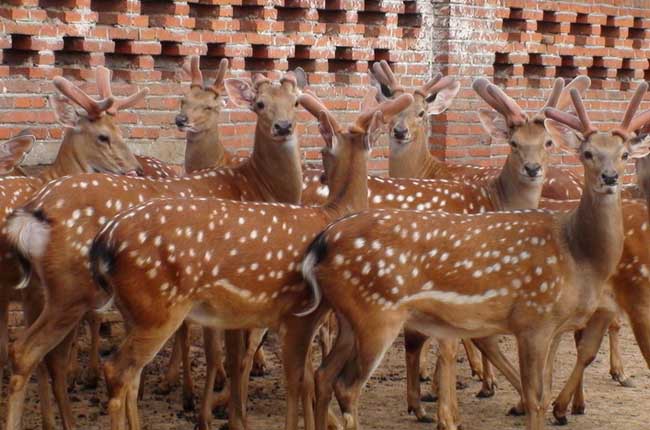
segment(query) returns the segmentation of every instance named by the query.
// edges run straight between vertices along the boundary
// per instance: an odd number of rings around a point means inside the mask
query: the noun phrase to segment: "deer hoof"
[[[195,407],[194,397],[193,395],[189,395],[187,396],[183,396],[183,410],[187,412],[193,411]]]
[[[523,416],[525,415],[525,411],[521,410],[520,409],[518,406],[515,406],[511,407],[507,414],[509,416]]]
[[[494,396],[495,394],[495,389],[493,385],[492,384],[489,388],[485,387],[482,388],[476,395],[477,398],[490,398]]]
[[[618,382],[622,387],[629,388],[633,388],[636,386],[635,385],[631,378],[623,374],[612,374],[612,378],[613,380]]]
[[[437,402],[438,398],[437,396],[431,393],[424,394],[426,395],[421,396],[421,401],[426,402],[432,403],[433,402]]]
[[[572,415],[584,415],[585,413],[585,405],[573,405],[572,408]]]

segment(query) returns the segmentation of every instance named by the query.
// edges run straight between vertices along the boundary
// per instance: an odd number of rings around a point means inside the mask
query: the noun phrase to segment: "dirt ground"
[[[623,388],[610,378],[608,343],[604,343],[598,356],[587,372],[586,379],[587,410],[584,416],[569,416],[570,424],[565,428],[582,430],[599,429],[650,429],[650,385],[650,372],[644,362],[628,326],[621,331],[622,351],[627,374],[633,377],[635,388]],[[406,412],[403,340],[399,338],[373,376],[362,397],[361,423],[364,428],[377,430],[401,428],[421,429],[434,428],[435,424],[421,424]],[[495,397],[488,399],[478,399],[474,396],[480,387],[480,382],[469,377],[470,373],[465,358],[460,357],[459,376],[469,387],[458,392],[464,430],[483,429],[520,429],[525,427],[524,419],[505,416],[506,412],[517,400],[513,390],[502,376],[498,376],[499,386]],[[276,336],[267,337],[266,346],[269,368],[266,376],[251,381],[249,405],[250,429],[282,429],[284,422],[284,391]],[[145,429],[194,429],[194,414],[182,412],[179,388],[169,396],[154,395],[153,389],[159,380],[162,367],[170,354],[167,346],[148,368],[145,399],[139,404]],[[109,429],[109,421],[105,411],[106,401],[104,385],[95,391],[87,391],[78,386],[71,392],[78,429]],[[575,358],[572,336],[565,334],[558,354],[554,390],[556,394],[572,368]],[[31,382],[25,418],[25,429],[40,429],[40,422],[35,384]],[[202,383],[205,367],[198,339],[193,346],[193,369],[197,394]],[[504,339],[502,345],[512,359],[516,352],[511,339]],[[6,387],[6,379],[3,384],[0,418],[4,422]],[[225,421],[216,419],[212,427],[216,429]],[[547,413],[547,423],[552,425],[552,414]],[[429,412],[434,412],[435,404],[427,404]]]

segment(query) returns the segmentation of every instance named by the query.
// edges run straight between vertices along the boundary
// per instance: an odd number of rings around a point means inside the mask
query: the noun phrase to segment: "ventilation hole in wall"
[[[10,35],[12,43],[12,47],[8,49],[3,49],[2,64],[12,66],[32,66],[34,57],[39,52],[29,50],[17,49],[20,45],[25,43],[29,40],[29,36],[14,34]]]
[[[510,13],[508,18],[503,19],[502,31],[507,33],[524,32],[526,29],[526,21],[521,18],[522,14],[522,8],[510,8]]]
[[[372,11],[358,11],[357,14],[358,20],[358,24],[364,25],[364,35],[367,37],[377,37],[381,35],[381,31],[386,25],[386,14],[382,12]]]
[[[619,38],[621,33],[619,27],[615,25],[614,16],[608,16],[607,18],[606,25],[601,26],[601,36],[605,38],[605,47],[615,47],[615,41]]]
[[[631,62],[629,58],[623,59],[621,67],[617,71],[616,78],[621,84],[621,90],[626,90],[630,88],[630,84],[634,79],[634,71],[631,66]]]
[[[346,22],[346,12],[343,10],[318,9],[318,21],[322,23],[329,24],[337,24]]]
[[[84,41],[84,37],[72,37],[68,36],[63,38],[64,45],[63,50],[54,51],[54,65],[63,69],[64,76],[73,76],[76,78],[80,78],[80,72],[84,71],[88,68],[90,53],[82,51],[78,49],[80,43]]]
[[[275,69],[275,61],[272,59],[264,59],[249,57],[244,58],[244,68],[246,71],[257,72],[263,72],[270,71]]]
[[[561,61],[561,65],[556,67],[556,77],[561,77],[567,79],[571,79],[579,75],[578,68],[575,64],[573,56],[569,55],[560,55]]]
[[[419,34],[419,30],[422,26],[422,14],[418,12],[417,3],[416,1],[404,1],[404,13],[398,13],[398,27],[403,27],[403,37],[408,38],[416,38]]]
[[[643,27],[643,22],[641,18],[635,17],[633,27],[629,28],[628,35],[628,39],[634,40],[632,45],[633,49],[639,49],[643,48],[644,44],[643,42],[646,38],[646,31]]]
[[[221,29],[219,22],[221,8],[222,6],[218,5],[199,3],[189,3],[190,10],[189,11],[189,16],[196,19],[196,29],[213,30]]]
[[[592,35],[592,25],[588,23],[588,14],[578,13],[576,18],[576,22],[570,23],[570,29],[569,34],[575,36],[575,45],[585,45],[587,37]]]
[[[591,87],[597,89],[602,89],[604,80],[607,78],[607,69],[604,65],[603,58],[598,56],[593,58],[593,65],[587,68],[587,75],[591,78],[592,82]]]
[[[550,35],[559,34],[561,33],[561,26],[559,22],[556,22],[556,11],[546,10],[543,12],[543,16],[542,20],[537,22],[537,32],[544,34]]]
[[[545,77],[545,67],[542,63],[542,59],[541,54],[529,53],[529,59],[528,63],[523,65],[523,69],[524,77],[535,80]]]
[[[161,55],[153,56],[154,62],[154,70],[161,72],[161,76],[163,80],[175,80],[180,79],[182,80],[187,79],[182,72],[182,68],[185,57],[172,55],[166,55]]]
[[[506,80],[513,76],[514,67],[512,63],[509,63],[508,54],[506,53],[501,53],[497,52],[495,55],[495,60],[493,64],[494,74],[494,80],[497,81]]]
[[[374,49],[374,61],[379,61],[383,60],[388,62],[390,66],[391,64],[392,66],[393,62],[389,61],[390,55],[390,51],[387,49]]]
[[[328,62],[328,73],[352,73],[356,72],[357,61],[353,60],[329,59]]]
[[[316,69],[317,64],[316,60],[312,59],[304,58],[288,58],[288,69],[293,70],[298,67],[301,67],[305,72],[309,73],[316,72],[317,68]]]

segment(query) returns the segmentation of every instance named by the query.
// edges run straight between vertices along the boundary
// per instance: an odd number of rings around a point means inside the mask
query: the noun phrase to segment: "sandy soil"
[[[585,416],[569,416],[570,424],[565,428],[586,430],[593,429],[650,429],[650,374],[627,325],[621,332],[623,355],[627,373],[633,378],[635,388],[622,388],[609,377],[609,355],[606,341],[586,376],[587,411]],[[436,425],[419,423],[406,413],[404,354],[401,337],[391,349],[369,383],[362,398],[361,423],[365,428],[378,430],[399,428],[432,429]],[[504,413],[517,401],[516,396],[503,377],[498,376],[499,386],[495,397],[488,399],[477,399],[474,394],[480,389],[480,382],[471,379],[466,360],[460,357],[459,376],[469,387],[458,392],[464,430],[483,429],[520,429],[525,427],[523,418],[508,417]],[[255,429],[282,429],[284,421],[284,391],[276,338],[272,334],[265,343],[270,366],[266,376],[251,381],[249,407],[250,428]],[[179,388],[168,396],[154,395],[153,391],[169,354],[169,348],[165,348],[148,369],[145,399],[139,404],[145,429],[194,429],[194,414],[182,412]],[[105,410],[105,390],[102,384],[97,391],[88,391],[76,386],[71,393],[74,411],[79,429],[107,429],[109,425]],[[572,337],[565,334],[558,354],[554,392],[557,392],[573,366],[575,355]],[[25,419],[26,429],[40,429],[40,422],[35,384],[31,382]],[[206,369],[198,340],[193,348],[193,368],[197,394]],[[513,359],[516,353],[512,340],[504,339],[503,347]],[[0,418],[4,422],[6,379],[3,384]],[[212,428],[217,429],[225,421],[216,419]],[[426,404],[429,411],[434,412],[435,404]],[[553,424],[550,411],[547,415],[548,425]]]

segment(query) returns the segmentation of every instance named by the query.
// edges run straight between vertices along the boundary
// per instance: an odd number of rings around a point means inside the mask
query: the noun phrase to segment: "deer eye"
[[[622,160],[628,160],[629,156],[629,153],[628,152],[624,152],[622,155]]]
[[[419,112],[418,115],[420,117],[424,117],[425,111],[423,110]]]
[[[509,143],[512,148],[514,149],[518,148],[518,144],[514,141],[512,139]]]
[[[593,159],[593,154],[589,151],[584,151],[583,155],[585,159],[589,160]]]
[[[100,134],[97,136],[97,140],[101,143],[105,144],[109,144],[110,142],[110,138],[108,135],[104,134]]]
[[[260,101],[257,101],[255,107],[256,105],[256,108],[260,110],[264,109],[265,105],[264,102]]]
[[[545,147],[549,148],[552,147],[553,143],[553,141],[551,140],[547,140],[545,143]]]
[[[299,102],[297,99],[294,106],[297,107],[299,106]]]

